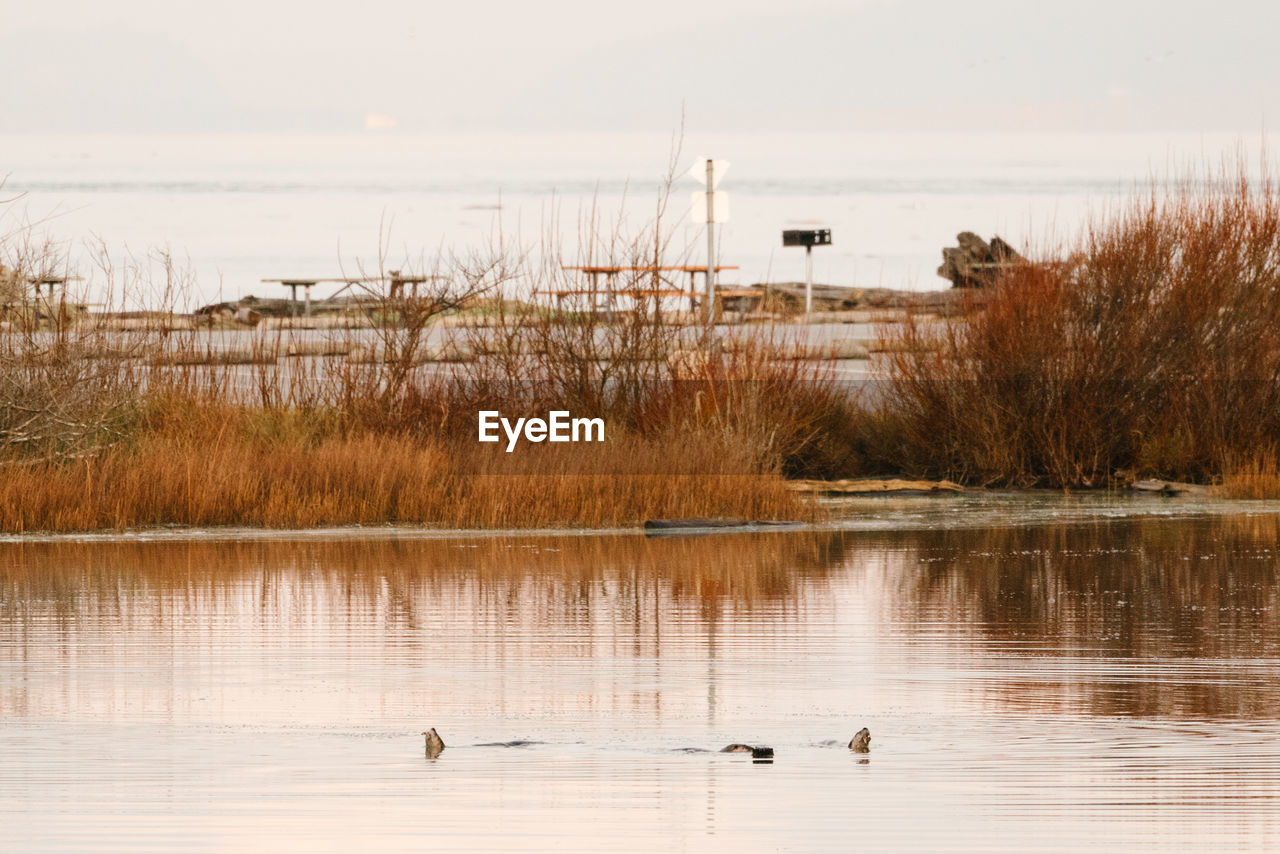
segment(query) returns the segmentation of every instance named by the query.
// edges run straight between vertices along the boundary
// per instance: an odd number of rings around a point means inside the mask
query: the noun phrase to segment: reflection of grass
[[[1041,712],[1054,705],[1064,711],[1111,715],[1273,718],[1275,697],[1270,681],[1251,682],[1243,673],[1280,654],[1280,575],[1275,558],[1280,516],[1244,515],[1192,520],[1143,519],[1059,525],[925,531],[891,535],[895,550],[905,554],[903,565],[885,573],[884,583],[894,590],[892,623],[917,638],[922,626],[945,626],[957,636],[957,655],[970,655],[973,635],[986,647],[1011,645],[1034,651],[1035,658],[1104,659],[1122,669],[1132,663],[1132,681],[1064,667],[1057,676],[1047,671],[997,689],[1001,705]],[[1231,679],[1187,677],[1202,662],[1209,673],[1224,659],[1240,659],[1241,675]]]
[[[495,603],[521,601],[523,614],[552,621],[581,619],[584,597],[594,605],[589,612],[652,622],[652,605],[664,600],[704,606],[747,606],[796,600],[803,584],[822,578],[843,559],[844,541],[842,534],[790,532],[650,539],[632,535],[401,539],[361,538],[326,540],[173,541],[88,543],[71,541],[0,544],[0,604],[42,601],[81,615],[117,608],[134,599],[161,607],[169,595],[189,600],[211,593],[210,611],[216,613],[217,597],[249,583],[255,588],[276,584],[292,588],[303,580],[336,606],[384,607],[410,613],[448,597]],[[254,597],[265,608],[282,602],[273,596]]]

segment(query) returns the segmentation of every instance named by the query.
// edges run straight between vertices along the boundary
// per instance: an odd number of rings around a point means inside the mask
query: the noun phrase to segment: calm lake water
[[[193,276],[189,303],[247,295],[283,297],[286,290],[261,278],[349,275],[376,268],[381,247],[389,268],[425,263],[441,249],[486,251],[496,234],[538,255],[543,238],[569,263],[606,263],[608,252],[583,236],[593,231],[633,236],[653,216],[674,139],[665,133],[65,134],[0,133],[1,199],[17,199],[0,207],[0,234],[33,222],[35,237],[52,239],[67,250],[89,299],[103,299],[104,289],[83,239],[100,237],[123,269],[133,263],[160,277],[149,252],[166,247]],[[843,286],[942,288],[949,284],[935,275],[941,251],[962,230],[1000,234],[1020,246],[1073,236],[1092,213],[1100,213],[1149,179],[1259,144],[1235,135],[1078,133],[717,133],[694,128],[685,138],[666,218],[671,262],[705,263],[704,225],[689,222],[690,195],[701,186],[682,174],[700,154],[732,162],[720,188],[729,194],[729,221],[720,227],[721,262],[742,268],[722,275],[726,284],[803,280],[803,251],[781,248],[781,229],[829,227],[834,243],[814,252],[815,280]]]
[[[1047,498],[981,506],[908,503],[860,504],[863,522],[843,529],[650,539],[635,534],[424,537],[397,532],[15,541],[0,543],[0,844],[5,851],[699,850],[1142,851],[1276,850],[1280,844],[1280,514],[1200,513],[1173,502],[1087,506]],[[774,746],[773,765],[712,751],[734,740]],[[436,760],[425,757],[420,730],[436,726],[449,746]],[[844,746],[860,726],[873,731],[872,753],[858,757]]]

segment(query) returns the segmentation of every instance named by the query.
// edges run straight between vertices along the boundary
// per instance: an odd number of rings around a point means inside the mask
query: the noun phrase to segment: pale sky
[[[371,113],[390,117],[403,130],[432,132],[473,129],[670,130],[683,110],[700,125],[730,130],[829,129],[1172,130],[1258,132],[1280,116],[1280,67],[1272,44],[1280,31],[1280,4],[1255,0],[1082,0],[1048,3],[1007,0],[845,0],[648,0],[642,4],[577,0],[458,2],[225,0],[219,3],[160,0],[46,0],[38,4],[5,0],[0,43],[5,69],[0,87],[0,131],[361,130]]]

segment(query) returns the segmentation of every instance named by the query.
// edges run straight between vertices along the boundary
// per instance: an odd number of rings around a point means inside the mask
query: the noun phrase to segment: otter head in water
[[[753,759],[760,760],[772,760],[774,753],[773,748],[765,746],[753,746],[740,743],[735,743],[727,746],[720,751],[728,753],[748,753],[752,755]]]
[[[433,759],[439,756],[446,746],[434,727],[422,733],[425,738],[425,750],[428,757]]]
[[[868,729],[864,727],[856,733],[849,744],[849,748],[855,752],[864,753],[868,753],[871,739],[871,735]]]

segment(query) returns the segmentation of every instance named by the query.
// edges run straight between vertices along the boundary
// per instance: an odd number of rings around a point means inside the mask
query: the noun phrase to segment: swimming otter
[[[849,744],[849,749],[855,752],[862,753],[868,753],[871,739],[871,735],[868,728],[864,727],[855,734]]]
[[[435,759],[442,753],[446,746],[442,739],[437,732],[435,727],[421,733],[425,738],[425,749],[426,755],[430,758]]]
[[[728,753],[750,753],[754,759],[771,759],[775,756],[773,748],[765,746],[755,747],[748,745],[739,743],[735,743],[727,746],[720,751]]]

